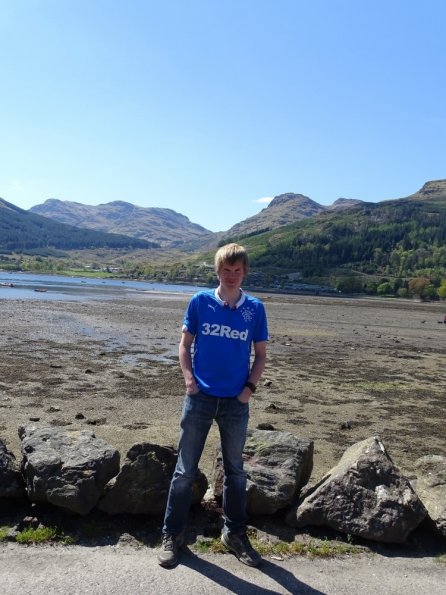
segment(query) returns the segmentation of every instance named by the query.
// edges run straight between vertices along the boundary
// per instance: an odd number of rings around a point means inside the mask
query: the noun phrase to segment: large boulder
[[[313,441],[304,439],[300,439],[288,432],[255,429],[248,431],[243,454],[244,462],[244,468],[247,474],[247,510],[250,515],[270,515],[292,504],[302,488],[309,480],[313,465]],[[223,481],[224,475],[221,453],[219,449],[214,463],[211,482],[214,494],[217,499],[221,498],[223,490]]]
[[[403,543],[412,530],[418,526],[426,515],[426,510],[412,488],[408,479],[401,475],[393,463],[379,437],[371,437],[352,446],[345,452],[339,463],[328,472],[317,485],[309,488],[287,515],[286,520],[292,527],[314,526],[328,526],[335,530],[378,542],[393,543]]]
[[[76,431],[63,431],[57,428],[29,426],[19,428],[19,435],[22,441],[22,472],[25,480],[28,496],[31,501],[50,504],[83,515],[89,513],[96,504],[107,482],[119,472],[120,455],[118,451],[103,440],[96,437],[94,433],[88,430]]]
[[[26,497],[25,485],[18,465],[13,454],[7,450],[5,443],[0,438],[0,499],[21,499]]]
[[[164,514],[171,480],[177,460],[177,452],[172,448],[146,443],[134,445],[128,452],[118,476],[106,486],[106,493],[98,504],[98,508],[110,514],[126,513],[156,516]],[[205,475],[199,471],[192,492],[192,505],[201,501],[207,489],[208,485]]]
[[[417,478],[416,485],[416,492],[423,504],[427,510],[430,524],[434,530],[446,538],[446,458],[438,455],[427,455],[417,460],[415,466]]]

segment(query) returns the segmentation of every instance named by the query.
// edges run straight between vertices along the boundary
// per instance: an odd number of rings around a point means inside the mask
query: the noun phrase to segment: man
[[[158,557],[159,564],[166,567],[174,566],[177,562],[189,511],[192,485],[209,430],[214,419],[219,426],[224,472],[223,502],[224,526],[221,542],[244,563],[250,566],[258,566],[262,558],[252,547],[246,533],[246,474],[243,469],[243,453],[249,416],[249,401],[264,370],[268,335],[266,315],[262,302],[242,291],[241,285],[248,270],[248,255],[243,247],[234,243],[221,247],[215,255],[215,267],[219,283],[218,289],[201,291],[193,296],[185,314],[179,348],[179,359],[185,382],[186,392],[182,413],[177,465],[171,483],[164,521],[162,547]],[[251,345],[254,350],[254,359],[251,367]]]

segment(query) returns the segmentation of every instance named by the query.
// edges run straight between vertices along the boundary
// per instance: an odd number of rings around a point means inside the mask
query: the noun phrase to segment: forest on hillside
[[[25,211],[0,199],[0,251],[13,251],[17,253],[35,251],[44,256],[48,250],[69,250],[105,247],[117,249],[124,248],[144,248],[155,247],[159,245],[142,239],[77,227],[60,223],[51,219]]]
[[[363,203],[341,212],[325,212],[278,229],[224,239],[222,243],[237,241],[245,245],[250,253],[251,271],[246,283],[252,287],[280,290],[297,290],[305,284],[322,286],[346,293],[367,293],[371,295],[417,296],[423,299],[446,299],[446,203],[445,199],[427,200],[400,199],[381,203]],[[208,263],[212,263],[213,251],[184,254],[181,260],[157,263],[152,260],[150,251],[138,259],[133,258],[131,251],[119,257],[119,262],[99,262],[98,267],[126,277],[169,282],[213,284],[215,277]],[[28,254],[27,258],[8,257],[3,260],[5,268],[20,267],[25,270],[62,272],[74,267],[81,270],[84,265],[91,271],[92,263],[82,262],[78,254],[75,261],[68,255],[52,253],[41,233],[39,254],[33,254],[36,238],[27,245],[28,228],[23,235],[17,230],[10,230],[12,251],[16,250],[19,236],[22,254]],[[89,230],[78,229],[79,236],[61,237],[57,245],[70,251],[77,243],[89,243]],[[113,248],[122,248],[130,238],[115,236],[116,242]],[[0,231],[5,248],[9,236]],[[91,245],[96,246],[97,239],[91,238]]]

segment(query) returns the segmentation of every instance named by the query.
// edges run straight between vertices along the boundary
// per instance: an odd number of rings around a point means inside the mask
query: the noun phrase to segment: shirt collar
[[[245,292],[241,289],[240,290],[240,297],[237,303],[236,304],[234,309],[238,309],[244,302],[246,298],[246,296]],[[228,305],[227,302],[223,301],[220,297],[218,293],[218,289],[217,287],[214,291],[214,296],[217,301],[220,305],[224,307]]]

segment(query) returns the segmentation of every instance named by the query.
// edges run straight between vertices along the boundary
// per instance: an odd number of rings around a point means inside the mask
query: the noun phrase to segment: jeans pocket
[[[244,406],[248,406],[249,404],[249,400],[246,402],[241,401],[237,395],[236,399],[240,405]]]
[[[191,397],[193,397],[198,395],[202,392],[199,390],[197,392],[193,393],[186,393],[186,396]]]

